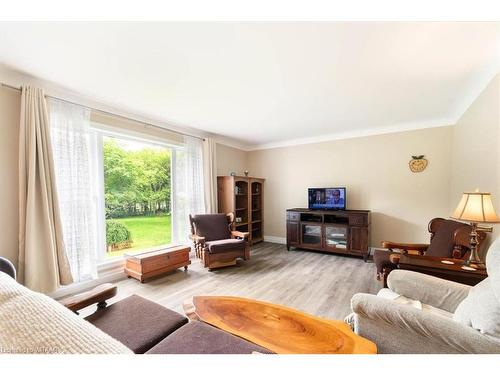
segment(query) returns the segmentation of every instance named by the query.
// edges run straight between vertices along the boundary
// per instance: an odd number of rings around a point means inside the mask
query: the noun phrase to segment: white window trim
[[[98,248],[102,250],[97,250],[97,264],[99,280],[103,273],[111,269],[119,268],[123,269],[125,264],[125,256],[123,255],[108,259],[105,257],[106,245],[106,236],[105,227],[106,223],[105,212],[105,194],[103,149],[103,137],[106,136],[125,140],[129,140],[163,147],[169,149],[171,153],[171,193],[170,198],[171,202],[171,221],[172,225],[171,230],[173,236],[174,230],[173,226],[175,220],[173,219],[174,209],[174,182],[175,150],[180,148],[180,146],[149,135],[142,136],[138,133],[132,131],[120,129],[93,122],[92,121],[91,126],[95,139],[93,143],[93,161],[95,165],[97,173],[96,183],[98,219],[97,237]],[[138,254],[154,250],[164,249],[172,246],[172,241],[171,243],[158,246],[159,247],[148,248],[133,254]]]
[[[164,147],[173,148],[182,148],[184,144],[149,134],[146,134],[127,129],[120,128],[95,122],[91,122],[91,129],[110,136],[133,140],[134,141],[150,143],[156,145]]]

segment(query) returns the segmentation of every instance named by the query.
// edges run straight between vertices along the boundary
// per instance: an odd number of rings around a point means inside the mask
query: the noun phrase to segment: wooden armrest
[[[190,237],[194,242],[199,243],[197,242],[201,243],[205,242],[205,237],[200,236],[193,234],[194,235],[190,235]]]
[[[72,296],[67,297],[57,301],[62,304],[66,307],[74,312],[89,306],[96,303],[98,304],[98,308],[104,308],[106,305],[106,300],[114,297],[117,293],[117,288],[115,285],[108,283],[99,285],[90,291],[85,292]]]
[[[400,249],[408,251],[409,250],[415,250],[421,252],[422,252],[426,251],[429,246],[429,244],[412,244],[398,243],[387,241],[383,241],[382,243],[382,247],[386,249]]]
[[[249,236],[249,232],[233,231],[231,231],[231,235],[234,239],[234,237],[239,237],[243,239],[247,238]]]

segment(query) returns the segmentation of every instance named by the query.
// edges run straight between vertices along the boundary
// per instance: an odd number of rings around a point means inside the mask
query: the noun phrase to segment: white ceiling
[[[45,80],[50,81],[113,106],[180,126],[186,126],[236,139],[251,147],[261,147],[302,140],[345,136],[351,134],[372,134],[386,131],[453,124],[499,69],[500,23],[448,23],[444,22],[398,23],[337,22],[333,23],[0,23],[0,62]]]

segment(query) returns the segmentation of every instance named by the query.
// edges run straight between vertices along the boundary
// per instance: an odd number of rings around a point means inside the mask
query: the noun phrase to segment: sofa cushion
[[[49,354],[53,353],[66,354],[95,354],[132,353],[127,347],[83,319],[59,303],[45,295],[30,290],[19,284],[6,273],[0,272],[0,352],[7,353]]]
[[[196,321],[191,321],[167,337],[162,341],[146,353],[149,354],[250,354],[254,352],[264,353],[268,354],[272,352],[262,347],[238,337],[213,327],[205,323]]]
[[[453,319],[461,323],[468,325],[484,334],[500,339],[500,306],[491,286],[492,278],[486,278],[470,290],[468,295],[458,306],[455,312]]]
[[[454,233],[458,228],[463,227],[469,225],[463,223],[452,220],[444,220],[435,234],[426,252],[426,255],[431,256],[442,257],[446,257],[450,258],[453,254],[454,244]]]
[[[241,239],[223,239],[225,240],[210,241],[206,243],[208,247],[210,253],[221,253],[231,251],[240,250],[244,250],[246,246],[246,241]]]
[[[106,309],[96,311],[94,314],[85,319],[97,327],[125,345],[135,353],[144,353],[174,331],[188,322],[187,318],[154,302],[143,298],[136,295],[132,295],[107,307]]]
[[[226,214],[201,214],[199,215],[195,215],[192,217],[197,236],[205,237],[205,241],[212,241],[231,238],[231,234],[228,221]]]
[[[498,302],[500,305],[500,237],[498,237],[490,246],[487,253],[485,262],[486,262],[488,276],[491,280],[491,286]]]
[[[468,296],[458,305],[454,315],[454,320],[458,321],[497,339],[500,339],[500,237],[496,241],[491,244],[488,250],[486,258],[486,264],[489,277],[470,289]]]

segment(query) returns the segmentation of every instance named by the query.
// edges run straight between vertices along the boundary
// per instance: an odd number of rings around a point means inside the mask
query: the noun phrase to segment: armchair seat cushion
[[[223,240],[210,241],[206,242],[209,252],[214,254],[218,253],[222,253],[232,251],[237,251],[239,250],[244,251],[246,246],[246,241],[242,239],[221,239]]]
[[[397,268],[396,264],[395,264],[391,262],[390,257],[394,253],[390,251],[379,250],[375,250],[373,255],[373,259],[376,266],[377,271],[378,275],[382,273],[384,268],[395,269]]]
[[[250,354],[254,352],[264,353],[268,354],[272,353],[267,349],[211,326],[205,323],[196,321],[191,321],[166,338],[146,353],[149,354]]]
[[[136,295],[132,295],[90,315],[86,320],[109,335],[125,345],[135,353],[142,354],[151,348],[167,336],[188,322],[187,318],[158,304],[143,298]]]

